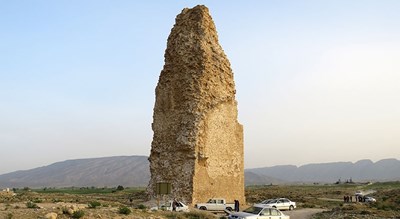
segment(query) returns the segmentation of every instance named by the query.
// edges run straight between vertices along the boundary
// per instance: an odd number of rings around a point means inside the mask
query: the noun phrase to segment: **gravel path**
[[[284,214],[289,215],[291,219],[310,219],[312,215],[313,215],[320,212],[324,211],[324,209],[305,208],[304,208],[302,209],[298,209],[291,211],[283,211]]]

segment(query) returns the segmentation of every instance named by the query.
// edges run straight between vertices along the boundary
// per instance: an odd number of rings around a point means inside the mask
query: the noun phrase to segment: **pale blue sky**
[[[366,158],[375,160],[400,157],[400,1],[374,0],[338,1],[227,1],[97,1],[0,0],[0,174],[21,169],[28,169],[68,159],[122,155],[149,155],[152,136],[151,126],[155,87],[163,64],[166,41],[176,16],[183,8],[203,4],[208,7],[216,24],[221,44],[231,62],[235,77],[240,121],[244,125],[245,139],[245,168],[289,164],[300,164],[339,161],[355,161]]]

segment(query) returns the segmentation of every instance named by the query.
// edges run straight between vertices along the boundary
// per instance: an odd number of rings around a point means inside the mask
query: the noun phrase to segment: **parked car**
[[[173,201],[169,201],[163,204],[159,207],[153,207],[149,209],[151,210],[159,210],[169,211],[173,211],[173,205],[172,207]],[[189,207],[182,202],[180,201],[176,201],[176,211],[179,212],[189,212]]]
[[[296,203],[289,200],[290,199],[284,198],[276,198],[278,199],[273,199],[269,201],[265,200],[262,202],[254,205],[254,206],[261,207],[271,207],[276,208],[280,210],[292,210],[296,208]],[[267,203],[262,203],[265,201]]]
[[[225,199],[219,198],[208,199],[207,203],[199,203],[195,205],[195,208],[197,208],[201,210],[216,211],[223,211],[228,210],[226,211],[231,211],[233,210],[235,205],[232,203],[226,203]]]
[[[363,197],[365,198],[365,202],[376,202],[376,199],[372,197],[367,196]]]
[[[241,212],[236,212],[232,213],[227,217],[230,219],[290,219],[290,216],[284,214],[279,210],[275,208],[267,207],[261,207],[253,206]]]

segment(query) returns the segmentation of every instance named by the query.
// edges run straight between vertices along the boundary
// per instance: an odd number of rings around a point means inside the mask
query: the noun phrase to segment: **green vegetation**
[[[23,205],[25,204],[28,209],[30,215],[24,218],[37,218],[43,216],[43,211],[34,211],[33,209],[38,208],[37,203],[43,203],[44,206],[50,203],[56,204],[58,209],[63,212],[62,218],[79,218],[86,214],[91,215],[100,215],[104,218],[111,218],[131,214],[145,218],[156,217],[175,219],[184,219],[188,218],[199,219],[215,219],[215,215],[205,212],[199,212],[195,211],[188,213],[176,212],[146,211],[147,207],[143,204],[147,196],[144,188],[124,188],[122,191],[122,187],[107,188],[85,187],[80,188],[72,187],[68,188],[22,189],[15,189],[17,195],[1,198],[0,196],[0,205],[2,204],[4,211],[3,217],[7,219],[7,214],[12,215],[8,218],[21,218],[21,212],[27,210]],[[384,182],[386,183],[362,184],[323,184],[305,185],[274,185],[250,186],[245,188],[247,204],[251,205],[266,199],[280,197],[286,197],[296,202],[299,209],[304,208],[323,208],[327,211],[318,214],[313,218],[325,219],[332,218],[332,214],[336,218],[400,218],[400,182]],[[361,203],[357,202],[347,203],[343,203],[343,197],[353,195],[358,190],[362,191],[375,192],[370,195],[378,201],[375,203]],[[76,206],[72,209],[82,209],[87,206],[85,212],[77,210],[74,216],[70,206]],[[135,206],[134,209],[127,206]]]
[[[37,204],[31,201],[29,201],[26,203],[26,207],[28,208],[32,208],[35,209],[39,208]]]
[[[126,206],[122,206],[118,208],[120,209],[117,211],[121,214],[129,215],[132,211],[127,207]]]
[[[140,203],[137,207],[138,209],[142,209],[143,210],[147,208],[145,205],[141,204]]]
[[[117,188],[110,188],[104,187],[100,188],[94,187],[79,187],[55,188],[37,189],[31,190],[38,193],[44,193],[46,194],[51,193],[55,193],[76,194],[82,194],[80,195],[89,194],[108,194],[117,191],[131,192],[144,191],[144,188],[124,188],[121,186],[119,186],[119,190],[117,186]]]
[[[169,219],[214,219],[216,218],[215,215],[208,212],[191,212],[181,213],[172,212],[168,213],[165,213],[165,216]],[[224,218],[226,217],[221,217],[221,219]]]
[[[102,206],[101,205],[101,203],[97,201],[92,201],[88,204],[88,208],[94,208]]]
[[[86,213],[82,210],[78,210],[76,211],[72,214],[72,218],[82,218],[85,214]]]

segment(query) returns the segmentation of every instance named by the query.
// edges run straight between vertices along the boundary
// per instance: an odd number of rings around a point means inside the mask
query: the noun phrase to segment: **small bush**
[[[122,185],[118,185],[117,190],[117,191],[121,191],[125,189],[124,188]]]
[[[95,208],[101,206],[101,203],[97,201],[93,201],[89,203],[88,206],[90,208]]]
[[[78,210],[76,211],[72,214],[72,218],[80,218],[84,216],[85,214],[86,213],[82,210]]]
[[[315,204],[303,204],[302,207],[305,208],[315,208],[316,207]]]
[[[51,201],[54,203],[63,202],[61,199],[55,198]]]
[[[8,213],[5,217],[5,219],[12,219],[13,218],[13,214],[12,213]]]
[[[64,214],[68,214],[68,208],[64,206],[61,208],[62,213]]]
[[[42,203],[43,201],[43,200],[39,198],[35,198],[32,202],[37,203]]]
[[[29,201],[26,203],[27,208],[34,208],[35,209],[39,208],[36,203]]]
[[[366,210],[363,210],[359,213],[363,215],[367,215],[371,214],[371,212]]]
[[[136,207],[139,209],[146,209],[148,207],[144,206],[146,205],[140,204]]]
[[[129,215],[131,212],[131,211],[128,207],[125,206],[119,207],[118,213],[119,212],[121,214]]]
[[[177,213],[170,213],[165,216],[169,219],[184,219],[187,218],[182,215]],[[200,218],[194,217],[186,217],[189,218],[194,219],[198,219]]]

